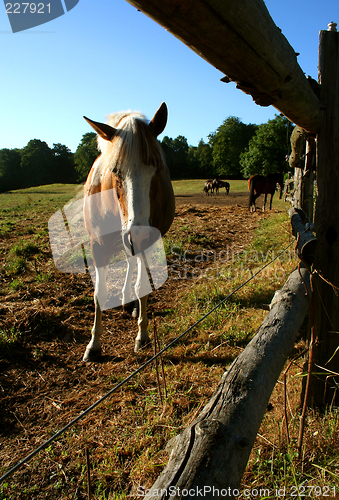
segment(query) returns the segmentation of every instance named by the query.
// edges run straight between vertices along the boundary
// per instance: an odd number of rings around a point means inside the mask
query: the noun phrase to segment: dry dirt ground
[[[63,274],[55,269],[49,248],[47,230],[41,238],[47,244],[36,255],[26,255],[26,269],[14,277],[5,272],[10,260],[10,249],[19,239],[21,243],[31,240],[32,235],[25,232],[27,222],[22,219],[20,236],[15,232],[7,233],[1,240],[0,330],[12,333],[0,350],[0,417],[1,469],[2,473],[22,459],[111,388],[115,381],[120,381],[148,358],[151,352],[134,355],[133,349],[137,326],[135,321],[121,310],[109,310],[104,313],[103,358],[99,364],[83,363],[82,358],[89,337],[94,315],[92,282],[86,274]],[[169,278],[162,288],[149,297],[149,313],[159,317],[166,322],[166,311],[174,308],[177,297],[187,287],[191,287],[199,265],[202,269],[212,266],[207,259],[178,259],[178,241],[182,246],[181,251],[186,251],[186,258],[191,252],[194,256],[224,252],[228,249],[237,252],[247,245],[252,237],[253,230],[264,215],[261,211],[250,214],[247,208],[247,193],[229,194],[210,197],[203,195],[176,197],[176,218],[167,236],[168,260],[170,269]],[[32,482],[30,466],[26,466],[6,482],[14,481],[30,487]],[[64,498],[47,492],[52,479],[40,477],[41,495],[33,498]],[[105,419],[98,422],[94,413],[90,418],[97,428],[104,424]],[[38,457],[33,468],[39,478],[39,461],[47,461]],[[15,278],[18,282],[16,289],[10,288]],[[84,498],[79,494],[65,498]],[[26,498],[23,493],[16,498]],[[122,412],[124,407],[120,401]],[[50,454],[48,460],[53,461]]]

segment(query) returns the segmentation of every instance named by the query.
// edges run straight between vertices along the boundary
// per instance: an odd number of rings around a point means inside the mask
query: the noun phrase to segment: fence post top
[[[332,21],[332,23],[331,21],[328,25],[328,30],[326,31],[332,31],[336,32],[337,30],[337,23],[336,23]]]

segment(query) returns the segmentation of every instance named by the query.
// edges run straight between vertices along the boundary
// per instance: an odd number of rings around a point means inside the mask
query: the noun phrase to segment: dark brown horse
[[[215,178],[214,180],[213,178],[212,185],[212,191],[214,195],[214,191],[216,195],[219,194],[219,180]]]
[[[255,201],[261,194],[265,194],[263,209],[264,212],[267,199],[267,195],[270,194],[271,195],[270,202],[270,211],[272,207],[272,202],[273,196],[276,190],[276,185],[279,184],[280,186],[280,200],[282,196],[283,184],[283,174],[277,173],[272,174],[268,174],[266,177],[261,175],[253,175],[248,181],[248,185],[250,193],[249,198],[249,210],[252,211],[252,205],[255,212],[256,206]]]
[[[218,186],[219,188],[224,187],[225,187],[225,195],[228,195],[230,190],[230,185],[227,181],[223,181],[219,180],[218,182]]]

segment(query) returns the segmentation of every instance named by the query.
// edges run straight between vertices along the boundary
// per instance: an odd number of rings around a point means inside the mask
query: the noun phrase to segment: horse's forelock
[[[132,111],[124,111],[113,113],[107,115],[107,123],[112,126],[116,128],[125,128],[130,126],[130,123],[137,119],[147,122],[146,117],[141,113],[136,111]]]
[[[114,171],[126,168],[136,163],[140,157],[143,165],[152,165],[158,170],[164,163],[164,159],[161,147],[149,126],[149,122],[146,120],[145,116],[137,112],[122,112],[118,113],[114,113],[108,116],[107,123],[118,130],[112,141],[106,141],[98,135],[98,148],[103,154],[103,159],[107,168]]]
[[[112,113],[107,116],[107,124],[117,129],[120,137],[124,136],[128,131],[133,131],[133,124],[135,119],[144,120],[146,121],[145,117],[141,113],[129,111],[121,111],[123,112]],[[98,147],[101,152],[106,151],[109,146],[110,142],[98,136],[97,139]]]

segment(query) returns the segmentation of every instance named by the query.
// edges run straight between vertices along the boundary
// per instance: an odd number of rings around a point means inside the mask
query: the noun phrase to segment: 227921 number
[[[297,496],[300,497],[313,497],[311,498],[317,497],[336,496],[335,487],[331,488],[327,486],[322,487],[318,486],[305,486],[301,485],[297,487],[293,485],[290,489],[290,496],[293,497]]]
[[[33,3],[27,3],[21,2],[23,3],[6,3],[6,14],[32,14],[37,13],[39,14],[50,13],[51,9],[50,8],[50,4],[38,3],[39,4]]]

